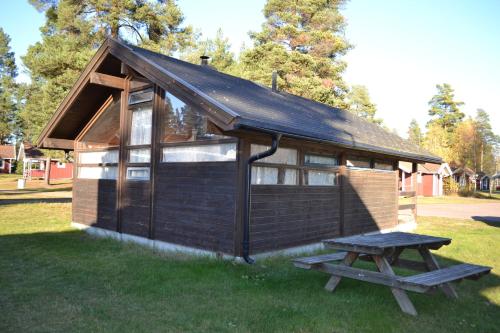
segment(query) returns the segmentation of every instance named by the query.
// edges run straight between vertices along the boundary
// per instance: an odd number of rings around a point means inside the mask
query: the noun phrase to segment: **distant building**
[[[16,159],[16,154],[15,145],[0,145],[0,173],[9,173],[9,174],[13,172],[13,165]]]
[[[18,153],[17,160],[18,158],[19,163],[23,162],[23,177],[30,180],[34,178],[44,178],[47,165],[47,159],[42,151],[28,143],[21,143]],[[69,179],[73,177],[73,164],[69,162],[62,162],[56,159],[51,159],[50,164],[49,180],[62,179]]]
[[[469,168],[465,167],[455,167],[451,166],[453,180],[462,188],[466,187],[475,186],[476,176],[474,171]]]
[[[411,175],[412,173],[412,165],[408,162],[403,162],[399,161],[399,168],[400,190],[404,192],[416,191],[418,196],[439,196],[444,194],[443,189],[443,182],[445,178],[451,176],[452,172],[450,166],[446,163],[439,164],[431,163],[418,164],[416,181]]]

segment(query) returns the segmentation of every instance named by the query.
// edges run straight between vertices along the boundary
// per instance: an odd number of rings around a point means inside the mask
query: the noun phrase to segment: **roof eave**
[[[319,138],[314,136],[310,133],[303,131],[297,131],[291,132],[289,128],[274,125],[273,129],[268,128],[265,124],[257,121],[240,118],[233,123],[234,129],[252,129],[260,132],[269,134],[276,133],[280,133],[287,137],[312,141],[331,144],[339,147],[362,151],[378,153],[392,156],[414,162],[418,162],[443,163],[442,159],[438,157],[408,153],[366,144],[358,144],[354,145],[349,143],[338,140],[332,140]]]
[[[46,125],[41,132],[36,141],[36,146],[43,148],[51,148],[49,147],[44,147],[44,140],[48,138],[54,128],[74,101],[74,96],[78,94],[89,82],[89,75],[100,65],[107,54],[110,46],[107,39],[96,52],[76,81]]]

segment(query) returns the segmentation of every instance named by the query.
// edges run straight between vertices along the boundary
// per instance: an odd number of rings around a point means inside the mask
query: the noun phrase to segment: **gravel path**
[[[480,204],[422,204],[417,206],[417,214],[420,216],[432,216],[465,219],[471,219],[486,222],[491,222],[500,223],[500,203],[484,203]]]

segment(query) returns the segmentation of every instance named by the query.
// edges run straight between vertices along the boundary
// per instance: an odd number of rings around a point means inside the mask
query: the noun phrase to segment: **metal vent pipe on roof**
[[[210,58],[210,57],[206,55],[204,55],[200,56],[201,61],[200,64],[200,65],[204,66],[208,66],[208,61]]]
[[[272,90],[273,92],[277,92],[277,72],[275,69],[272,73]]]

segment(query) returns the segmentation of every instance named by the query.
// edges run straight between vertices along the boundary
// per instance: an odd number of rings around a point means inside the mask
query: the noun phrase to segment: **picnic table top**
[[[437,249],[444,245],[447,245],[451,243],[451,239],[447,238],[400,232],[391,232],[389,233],[362,235],[358,235],[332,239],[323,240],[323,242],[327,247],[339,250],[371,254],[383,254],[385,250],[398,247],[426,247],[432,249]]]

